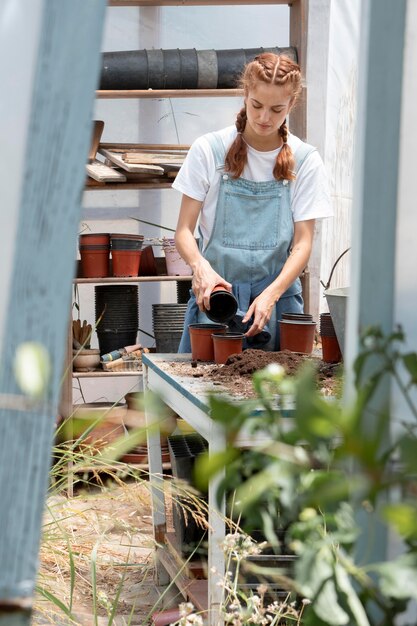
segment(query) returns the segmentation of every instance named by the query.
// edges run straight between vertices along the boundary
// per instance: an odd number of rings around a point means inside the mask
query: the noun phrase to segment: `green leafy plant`
[[[227,470],[218,495],[232,494],[234,507],[247,533],[262,528],[268,544],[280,553],[279,535],[284,533],[286,544],[296,557],[294,571],[279,579],[300,597],[312,602],[304,610],[301,623],[307,626],[341,626],[348,623],[363,626],[391,626],[417,595],[417,441],[416,437],[417,409],[413,395],[417,385],[417,354],[400,350],[405,338],[400,328],[387,337],[377,328],[369,328],[362,338],[362,350],[354,365],[356,394],[354,402],[349,405],[322,396],[317,389],[311,368],[305,368],[296,379],[289,380],[277,365],[254,374],[253,382],[259,398],[257,402],[236,403],[214,395],[210,401],[211,415],[226,428],[230,445],[224,455],[201,459],[196,475],[207,480],[226,464]],[[389,435],[390,415],[385,405],[373,412],[381,386],[394,383],[401,391],[416,422],[401,424],[392,442]],[[241,429],[263,435],[264,443],[248,450],[241,450],[234,443]],[[395,536],[402,546],[401,554],[389,562],[383,560],[383,545],[389,535]],[[286,417],[289,397],[295,401],[292,418]],[[375,545],[362,544],[366,528],[366,538]],[[253,624],[250,619],[238,623]]]

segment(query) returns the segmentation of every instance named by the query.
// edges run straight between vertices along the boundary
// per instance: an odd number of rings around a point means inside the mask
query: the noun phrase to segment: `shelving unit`
[[[160,546],[157,553],[158,561],[158,584],[162,585],[174,580],[181,593],[202,611],[210,609],[209,624],[220,624],[219,618],[221,593],[212,580],[192,580],[181,567],[183,563],[175,547],[175,543],[166,532],[163,492],[157,484],[153,491],[153,519],[155,540]],[[290,18],[289,45],[297,48],[298,60],[304,75],[306,66],[308,0],[113,0],[109,0],[109,7],[205,6],[230,5],[290,5]],[[225,444],[223,435],[217,431],[207,414],[207,407],[198,405],[194,396],[187,392],[183,395],[172,387],[161,383],[163,376],[153,375],[154,362],[146,360],[144,387],[169,394],[168,403],[174,411],[181,415],[210,440],[210,452],[222,451]],[[95,95],[100,99],[139,99],[241,97],[244,93],[238,89],[217,89],[149,90],[98,90]],[[100,183],[90,180],[86,186],[86,191],[103,190],[126,190],[167,189],[171,187],[171,182],[146,182],[130,179],[123,183]],[[75,284],[110,283],[135,283],[176,280],[189,280],[189,277],[153,276],[121,279],[107,278],[101,280],[77,278]],[[304,88],[298,105],[291,115],[291,128],[301,139],[306,139],[306,89]],[[148,435],[149,458],[154,460],[150,469],[154,473],[156,482],[164,480],[159,435]],[[215,567],[219,573],[224,565],[220,547],[211,541],[209,545],[209,567]],[[224,522],[213,512],[209,520],[212,531],[219,539],[224,533]],[[72,376],[67,376],[64,392],[64,402],[72,408]],[[96,376],[139,376],[139,372],[113,373],[93,373]],[[213,482],[210,487],[211,502],[215,502],[217,483]],[[73,378],[88,378],[91,374],[75,374]],[[243,444],[250,445],[249,439]],[[71,355],[72,343],[69,349]]]

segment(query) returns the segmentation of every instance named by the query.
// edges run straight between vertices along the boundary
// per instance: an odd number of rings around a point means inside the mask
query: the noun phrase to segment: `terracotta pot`
[[[138,276],[141,256],[141,250],[118,250],[112,249],[112,256],[113,276],[121,277],[134,276]]]
[[[130,392],[124,396],[126,401],[127,407],[130,410],[143,410],[144,393],[140,391]]]
[[[189,327],[192,355],[192,359],[203,361],[214,361],[214,349],[212,335],[226,332],[227,328],[226,324],[191,324]]]
[[[97,245],[97,247],[89,246],[80,246],[81,268],[82,277],[87,278],[109,277],[109,247],[101,246]]]
[[[286,349],[295,352],[306,354],[311,354],[313,349],[315,332],[316,326],[316,322],[312,321],[306,321],[282,320],[279,322],[280,334],[280,349],[285,350]]]
[[[161,612],[157,612],[152,615],[153,626],[168,626],[173,623],[178,621],[180,618],[180,612],[178,608],[172,608]]]
[[[322,347],[322,357],[324,362],[331,363],[337,363],[342,360],[342,356],[339,344],[336,335],[331,336],[321,335]]]
[[[79,236],[79,242],[80,246],[83,245],[102,245],[108,247],[110,246],[110,233],[89,233],[87,234],[83,234]]]
[[[243,348],[243,341],[244,335],[241,333],[223,333],[225,334],[212,335],[214,350],[214,359],[217,364],[225,364],[228,358],[233,354],[241,353]]]
[[[95,370],[99,367],[100,363],[100,351],[97,349],[84,349],[80,350],[73,350],[73,369],[76,371],[86,372]]]
[[[225,323],[231,320],[236,313],[239,304],[233,294],[222,285],[215,286],[210,295],[210,309],[205,311],[208,318],[213,321],[219,323]]]

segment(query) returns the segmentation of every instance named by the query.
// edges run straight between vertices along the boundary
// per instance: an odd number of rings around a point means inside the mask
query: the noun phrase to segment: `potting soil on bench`
[[[327,364],[317,357],[311,356],[306,356],[286,350],[277,352],[267,352],[262,350],[248,349],[239,354],[231,355],[225,365],[219,365],[195,361],[177,362],[167,362],[166,364],[171,374],[184,377],[200,378],[220,387],[229,394],[250,398],[256,397],[252,382],[253,373],[266,367],[271,364],[280,364],[289,376],[295,375],[304,364],[308,361],[312,362],[316,369],[318,386],[325,395],[333,395],[340,384],[337,374],[342,370],[340,364]]]

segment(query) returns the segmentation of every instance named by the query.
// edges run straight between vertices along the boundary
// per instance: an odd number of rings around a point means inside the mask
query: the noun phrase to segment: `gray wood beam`
[[[352,367],[359,350],[359,335],[369,325],[378,325],[386,334],[393,330],[394,287],[399,146],[406,0],[364,0],[362,6],[358,88],[358,115],[353,202],[352,265],[346,341],[347,401],[353,397]],[[362,534],[358,554],[367,563],[385,559],[387,550],[387,538],[385,530],[377,523],[377,517],[363,513],[365,519],[361,520]],[[381,428],[378,419],[383,411],[389,411],[390,387],[388,380],[382,384],[364,413],[358,432],[358,439],[362,433],[372,433]],[[372,374],[378,363],[375,356],[375,362],[369,364],[364,380]],[[385,440],[389,444],[389,424],[386,424]]]
[[[358,351],[358,333],[368,326],[378,324],[386,332],[391,332],[393,323],[393,306],[396,235],[399,141],[406,0],[364,0],[362,7],[361,30],[361,47],[359,59],[358,104],[352,235],[352,268],[347,336],[347,364],[351,365]]]
[[[8,250],[10,279],[8,292],[2,292],[3,324],[2,366],[0,370],[0,482],[2,489],[0,508],[0,624],[29,625],[30,607],[36,579],[41,522],[51,457],[51,450],[64,358],[78,224],[81,211],[81,197],[85,176],[85,163],[90,139],[92,111],[99,70],[100,48],[106,0],[34,0],[21,9],[15,1],[7,0],[1,4],[0,34],[7,31],[7,41],[24,43],[27,35],[29,46],[11,46],[17,55],[6,54],[0,65],[0,78],[12,74],[7,80],[10,88],[2,108],[6,118],[0,120],[0,130],[10,123],[8,138],[14,136],[12,167],[8,169],[6,186],[3,171],[0,195],[2,210],[11,212],[15,240]],[[23,342],[41,342],[49,357],[53,371],[42,399],[28,408],[6,408],[3,399],[11,394],[22,395],[14,376],[14,360],[17,349]]]

